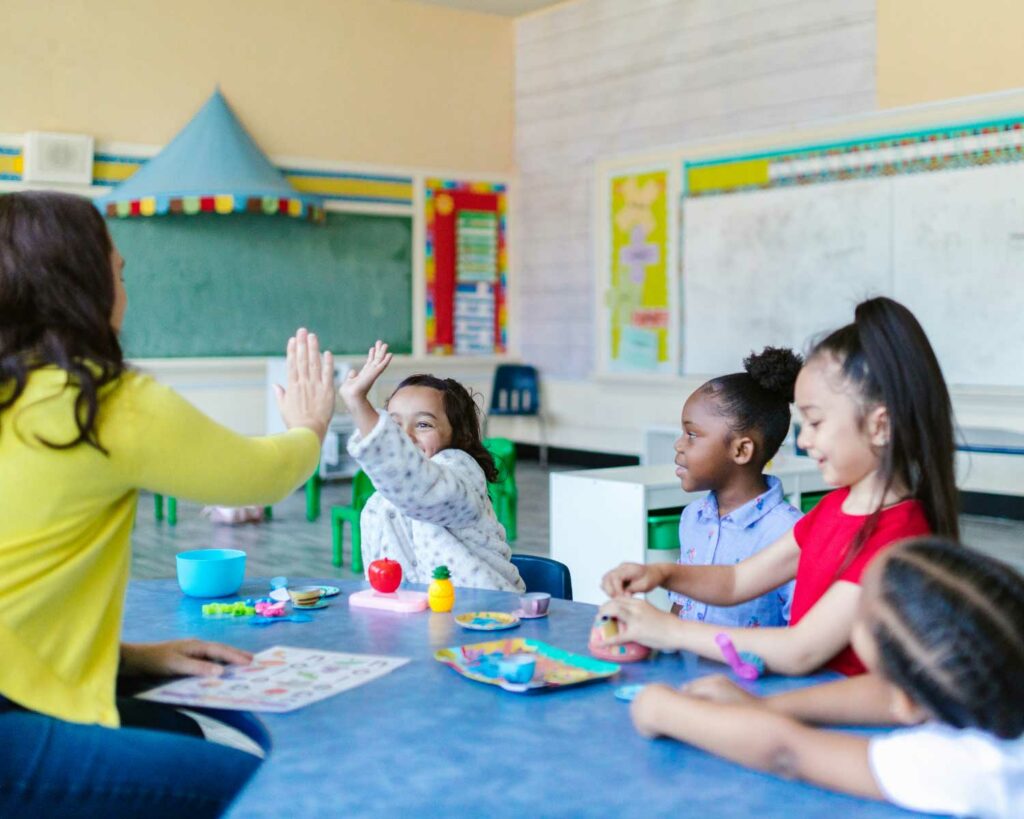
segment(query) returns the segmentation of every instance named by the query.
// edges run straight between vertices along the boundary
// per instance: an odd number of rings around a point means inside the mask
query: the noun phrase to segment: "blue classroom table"
[[[720,664],[697,660],[691,655],[664,655],[653,661],[625,666],[615,679],[540,694],[522,695],[466,680],[431,657],[436,648],[478,642],[496,636],[532,637],[583,654],[596,607],[554,599],[548,619],[521,622],[518,628],[492,635],[463,630],[446,614],[402,614],[349,608],[345,594],[367,586],[358,580],[338,583],[344,591],[326,609],[310,612],[314,621],[255,627],[243,622],[201,618],[201,601],[184,597],[172,579],[129,583],[124,632],[125,641],[156,641],[191,636],[234,644],[255,652],[276,645],[409,657],[413,661],[381,679],[288,714],[257,714],[270,737],[271,750],[261,769],[228,814],[238,819],[347,816],[515,817],[521,819],[556,816],[733,817],[837,817],[862,819],[919,815],[753,772],[671,740],[643,740],[630,725],[628,706],[612,697],[618,684],[658,680],[673,683],[724,669]],[[455,611],[516,609],[514,594],[458,589]],[[757,683],[762,692],[782,690],[807,682],[774,677]],[[238,597],[258,597],[268,592],[267,582],[253,581],[242,587]]]

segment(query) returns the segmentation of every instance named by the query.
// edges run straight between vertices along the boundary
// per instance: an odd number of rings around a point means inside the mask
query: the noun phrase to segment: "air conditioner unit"
[[[36,132],[26,133],[23,157],[23,181],[27,183],[47,183],[88,186],[92,184],[93,169],[94,139],[89,135]]]

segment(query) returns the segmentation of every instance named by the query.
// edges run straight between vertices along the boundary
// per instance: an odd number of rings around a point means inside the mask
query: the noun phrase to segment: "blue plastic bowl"
[[[187,595],[200,598],[207,598],[227,596],[236,593],[242,584],[245,572],[246,555],[244,551],[232,549],[205,549],[182,552],[177,555],[177,578],[182,591]]]

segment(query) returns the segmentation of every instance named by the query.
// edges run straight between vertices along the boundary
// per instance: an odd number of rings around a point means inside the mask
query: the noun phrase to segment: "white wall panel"
[[[517,22],[516,150],[518,171],[516,274],[518,299],[515,318],[523,359],[538,364],[546,375],[574,379],[586,378],[593,368],[594,284],[592,245],[593,170],[595,161],[609,156],[838,116],[866,113],[875,109],[875,0],[579,0]]]

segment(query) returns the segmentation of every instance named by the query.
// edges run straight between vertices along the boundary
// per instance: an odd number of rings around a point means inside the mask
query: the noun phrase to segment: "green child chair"
[[[494,459],[499,473],[497,481],[488,485],[488,491],[496,516],[505,529],[507,542],[512,543],[517,539],[517,523],[518,495],[515,476],[516,462],[516,451],[514,442],[505,438],[489,438],[484,440],[484,445]]]
[[[177,522],[177,497],[167,496],[167,523],[171,526],[176,526]],[[154,511],[155,519],[158,523],[164,519],[164,496],[161,494],[154,493]],[[272,506],[264,506],[263,510],[265,519],[272,520]]]
[[[350,524],[352,541],[352,571],[358,573],[363,571],[361,544],[360,516],[367,502],[376,490],[372,482],[365,472],[359,470],[353,478],[351,503],[346,506],[335,506],[331,508],[332,531],[333,566],[340,567],[343,561],[343,533],[345,521]]]

